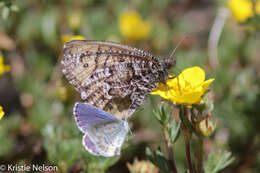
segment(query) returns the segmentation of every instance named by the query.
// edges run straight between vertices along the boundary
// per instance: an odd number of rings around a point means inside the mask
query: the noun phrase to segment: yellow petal
[[[228,6],[231,12],[236,19],[237,21],[241,22],[245,22],[248,18],[253,16],[252,8],[252,4],[251,0],[229,0],[228,2]]]
[[[168,79],[166,83],[168,87],[172,88],[173,87],[174,89],[175,85],[176,87],[178,83],[179,85],[179,80],[176,76],[176,78],[170,79]]]
[[[194,89],[194,91],[200,92],[204,93],[208,88],[208,86],[216,79],[212,78],[208,80],[203,82],[202,84]]]
[[[140,17],[138,13],[134,11],[127,11],[129,12],[122,13],[119,18],[119,26],[120,32],[121,32],[123,36],[128,37],[132,37],[134,36],[134,32],[133,32],[136,28],[136,26],[138,26],[140,19]],[[136,31],[135,32],[136,34]]]
[[[69,41],[71,37],[70,35],[62,35],[62,42],[65,43]]]
[[[5,113],[4,112],[2,106],[0,106],[0,120],[1,120]]]
[[[141,16],[135,11],[127,11],[129,12],[125,12],[120,15],[119,20],[118,22],[120,31],[123,36],[129,39],[136,40],[144,39],[144,38],[148,37],[149,33],[150,33],[151,27],[150,23],[147,21],[142,20]]]
[[[157,88],[158,89],[156,89],[151,92],[150,93],[150,94],[155,95],[159,95],[163,98],[169,100],[171,96],[169,94],[165,85],[163,84],[159,84]]]
[[[150,23],[147,21],[141,21],[138,28],[139,32],[138,31],[136,37],[137,41],[139,39],[147,38],[150,32],[151,28]]]
[[[203,93],[201,92],[191,92],[189,93],[180,95],[173,97],[171,97],[171,101],[172,101],[179,104],[191,104],[200,103],[202,99],[201,98],[201,97]]]
[[[80,35],[76,35],[72,37],[71,40],[86,40],[86,38]]]
[[[74,40],[87,40],[82,36],[78,35],[74,36],[68,35],[64,34],[66,35],[62,35],[62,40],[63,44],[64,44],[69,41]]]
[[[10,71],[10,66],[9,65],[5,65],[4,62],[3,56],[0,56],[0,75],[4,74],[6,72]]]
[[[204,82],[203,81],[202,87],[206,89],[207,89],[210,84],[216,79],[213,78],[211,78],[209,79]]]
[[[180,79],[184,80],[189,83],[193,86],[195,86],[200,85],[203,81],[204,83],[205,78],[205,74],[204,70],[197,66],[189,68],[188,68],[183,71],[180,75]]]

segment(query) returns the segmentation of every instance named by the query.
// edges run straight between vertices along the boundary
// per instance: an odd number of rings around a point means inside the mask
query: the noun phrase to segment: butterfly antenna
[[[170,59],[176,51],[177,49],[181,44],[188,36],[189,35],[185,35],[182,39],[176,46],[173,50],[170,55]]]

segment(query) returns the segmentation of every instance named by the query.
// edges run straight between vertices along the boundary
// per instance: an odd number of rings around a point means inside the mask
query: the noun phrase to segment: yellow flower
[[[136,12],[134,11],[129,11],[121,14],[119,18],[119,28],[121,33],[126,39],[135,40],[137,41],[138,40],[144,39],[148,37],[151,29],[151,26],[149,22],[147,21],[142,20],[141,16]]]
[[[4,114],[3,108],[4,107],[0,106],[0,121],[2,119],[5,113]]]
[[[2,119],[5,113],[4,114],[3,108],[4,107],[0,106],[0,121]],[[0,126],[0,131],[2,127],[3,126]]]
[[[251,0],[229,0],[228,2],[228,6],[231,12],[238,22],[244,22],[249,18],[254,16],[253,9],[253,4]],[[255,10],[257,14],[260,14],[260,0],[258,0],[255,5]]]
[[[74,36],[68,35],[62,35],[62,40],[63,44],[64,44],[69,41],[74,40],[87,40],[82,36],[78,35]]]
[[[193,67],[185,69],[178,77],[177,77],[167,80],[167,87],[163,84],[159,84],[157,88],[149,94],[158,95],[160,95],[163,99],[169,100],[175,103],[182,104],[193,104],[200,103],[202,100],[201,96],[202,97],[207,90],[208,86],[215,80],[212,78],[210,79],[205,81],[205,74],[204,70],[199,67]]]
[[[211,119],[211,115],[207,115],[204,119],[197,123],[197,130],[200,136],[206,137],[210,135],[215,129],[217,125],[217,121],[218,122],[217,120],[215,124],[214,125]]]
[[[10,66],[9,65],[5,65],[3,61],[3,56],[0,55],[0,75],[4,74],[5,72],[9,72],[10,70]]]

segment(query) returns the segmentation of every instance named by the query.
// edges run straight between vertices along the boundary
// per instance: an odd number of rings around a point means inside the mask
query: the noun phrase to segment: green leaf
[[[159,147],[155,152],[153,152],[148,148],[146,148],[146,154],[148,158],[153,164],[159,168],[161,172],[166,173],[172,172],[171,171],[171,170],[167,160],[163,155]]]
[[[57,9],[53,8],[50,8],[50,9],[46,11],[44,15],[42,16],[41,27],[41,32],[44,40],[47,44],[53,46],[54,48],[57,44],[57,39],[58,41],[57,34],[58,36],[57,32],[58,14],[58,13]]]
[[[4,2],[0,2],[0,8],[4,7],[5,5],[5,3]]]
[[[221,151],[223,152],[216,152],[209,154],[206,161],[204,165],[204,172],[207,173],[216,173],[223,169],[232,163],[235,159],[235,158],[231,156],[231,152],[225,151]]]
[[[12,10],[10,11],[16,12],[20,11],[19,10],[18,6],[13,4],[10,8]]]
[[[181,121],[178,122],[174,119],[169,125],[168,132],[171,143],[174,144],[177,140],[180,134]]]
[[[8,7],[4,7],[2,11],[2,15],[3,19],[7,19],[7,18],[9,14],[9,8]]]
[[[167,106],[163,104],[163,105],[158,107],[154,112],[153,110],[153,113],[158,121],[159,121],[160,124],[164,126],[169,123],[171,117],[171,113],[167,110],[169,110],[168,107],[169,106]]]

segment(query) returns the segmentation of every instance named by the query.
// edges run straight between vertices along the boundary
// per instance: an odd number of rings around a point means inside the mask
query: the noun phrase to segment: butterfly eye
[[[86,64],[83,65],[83,67],[87,68],[88,66],[87,62]]]

